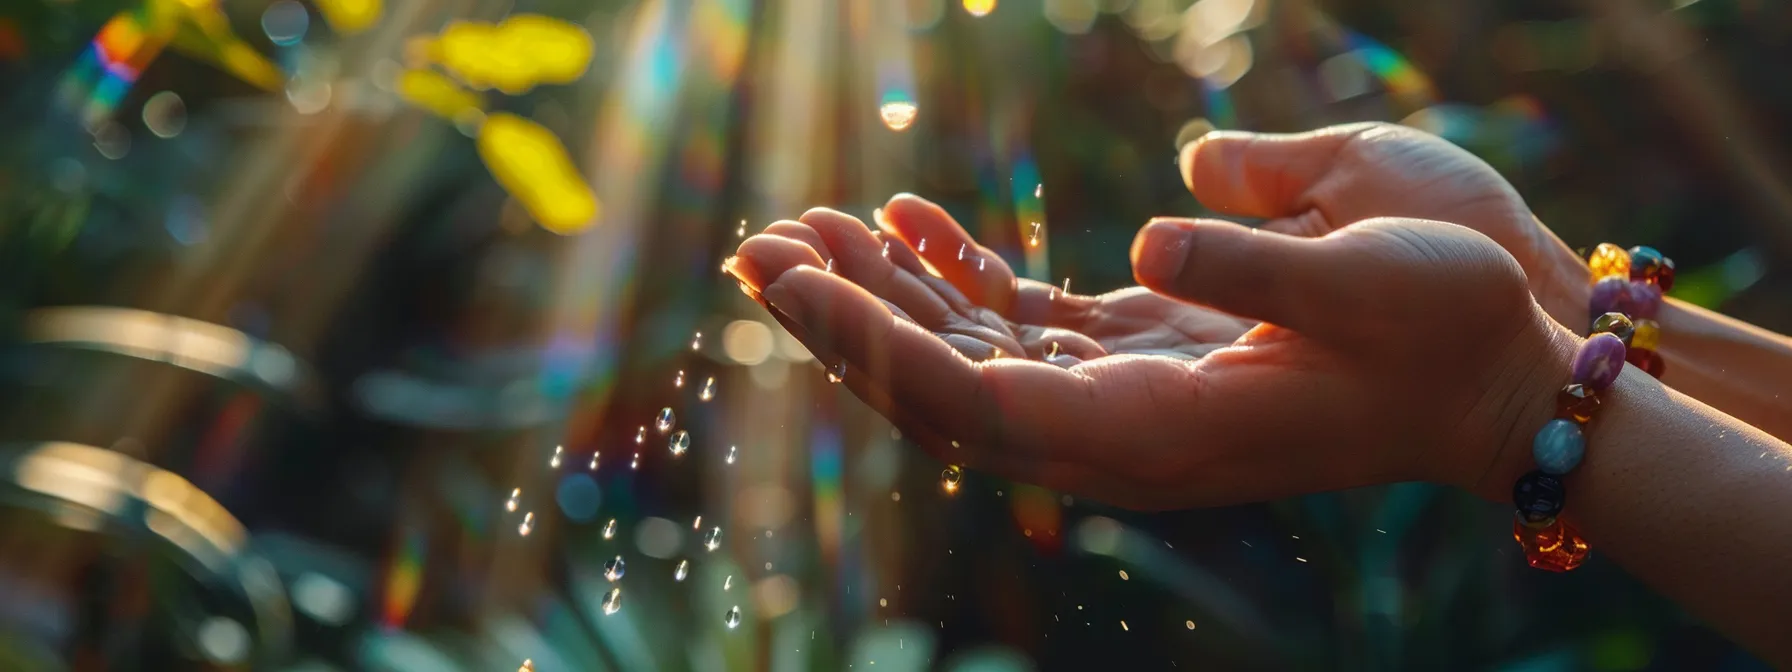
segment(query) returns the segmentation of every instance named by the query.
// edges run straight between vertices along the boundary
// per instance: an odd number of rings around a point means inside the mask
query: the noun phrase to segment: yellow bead
[[[1602,243],[1595,248],[1589,259],[1589,265],[1592,271],[1591,278],[1594,283],[1605,277],[1615,276],[1628,279],[1630,274],[1630,254],[1618,246],[1608,243]]]
[[[1634,324],[1634,330],[1630,347],[1645,350],[1658,350],[1660,335],[1660,325],[1654,320],[1637,320]]]

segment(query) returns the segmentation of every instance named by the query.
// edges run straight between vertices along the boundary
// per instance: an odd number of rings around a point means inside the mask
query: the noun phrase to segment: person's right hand
[[[1263,229],[1306,237],[1318,237],[1359,221],[1380,217],[1408,217],[1450,222],[1476,230],[1503,246],[1524,268],[1533,295],[1555,320],[1579,332],[1586,329],[1589,272],[1583,260],[1537,220],[1510,184],[1485,162],[1441,138],[1407,127],[1383,123],[1357,123],[1292,135],[1223,131],[1211,132],[1182,148],[1180,163],[1185,183],[1197,199],[1211,209],[1230,215],[1268,219]]]

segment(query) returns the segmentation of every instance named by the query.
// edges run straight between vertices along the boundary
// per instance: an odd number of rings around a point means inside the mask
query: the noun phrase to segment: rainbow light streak
[[[151,31],[139,13],[124,12],[116,15],[104,24],[64,78],[60,91],[65,103],[79,110],[85,122],[90,126],[110,116],[147,66],[159,55],[169,40],[171,31],[161,30]]]
[[[423,529],[416,527],[410,527],[404,531],[402,541],[393,554],[386,576],[386,589],[383,597],[382,624],[389,629],[402,629],[414,607],[421,588],[427,541]]]
[[[1203,80],[1201,84],[1204,102],[1204,109],[1206,118],[1213,123],[1215,127],[1223,129],[1238,128],[1237,116],[1234,104],[1230,93],[1224,89],[1213,86]]]
[[[1018,235],[1024,257],[1024,267],[1021,274],[1025,277],[1045,282],[1050,282],[1048,260],[1048,241],[1043,197],[1034,197],[1035,192],[1041,189],[1042,182],[1037,166],[1029,150],[1022,150],[1015,160],[1011,173],[1010,190]],[[1036,233],[1035,224],[1039,227]]]
[[[825,421],[814,423],[810,441],[811,483],[814,501],[814,517],[818,544],[823,563],[838,568],[843,534],[843,465],[841,440],[838,430]]]
[[[1434,86],[1427,76],[1416,68],[1401,54],[1369,37],[1348,29],[1343,29],[1344,42],[1360,60],[1364,67],[1382,81],[1391,93],[1406,105],[1416,108],[1429,106],[1436,98]]]

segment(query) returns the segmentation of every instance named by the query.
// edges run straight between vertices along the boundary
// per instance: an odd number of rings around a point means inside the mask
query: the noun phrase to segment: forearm
[[[1792,446],[1654,380],[1629,365],[1614,386],[1601,395],[1603,404],[1588,428],[1586,459],[1567,479],[1565,518],[1582,531],[1595,550],[1779,667],[1792,665],[1792,639],[1785,636],[1792,619],[1792,574],[1785,571],[1792,554]],[[1512,482],[1535,466],[1529,452],[1529,435],[1553,417],[1556,391],[1570,378],[1572,353],[1579,340],[1562,331],[1524,397],[1513,435],[1494,469],[1477,490],[1491,499],[1507,500]]]
[[[1792,339],[1684,302],[1668,300],[1661,311],[1662,336],[1658,351],[1668,363],[1663,382],[1683,393],[1783,440],[1792,440]]]

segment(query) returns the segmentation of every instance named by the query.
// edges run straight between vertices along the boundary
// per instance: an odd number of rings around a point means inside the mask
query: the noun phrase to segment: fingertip
[[[812,226],[829,223],[842,224],[849,224],[862,228],[866,228],[863,222],[857,218],[844,212],[825,207],[813,207],[800,216],[798,221]]]
[[[810,245],[802,241],[771,233],[761,233],[750,237],[741,244],[736,254],[724,264],[729,273],[753,289],[761,291],[790,269],[801,266],[822,268],[826,263]]]
[[[1135,278],[1140,284],[1153,289],[1161,290],[1173,287],[1186,264],[1193,241],[1196,222],[1189,220],[1161,218],[1149,221],[1135,237],[1130,252]]]

